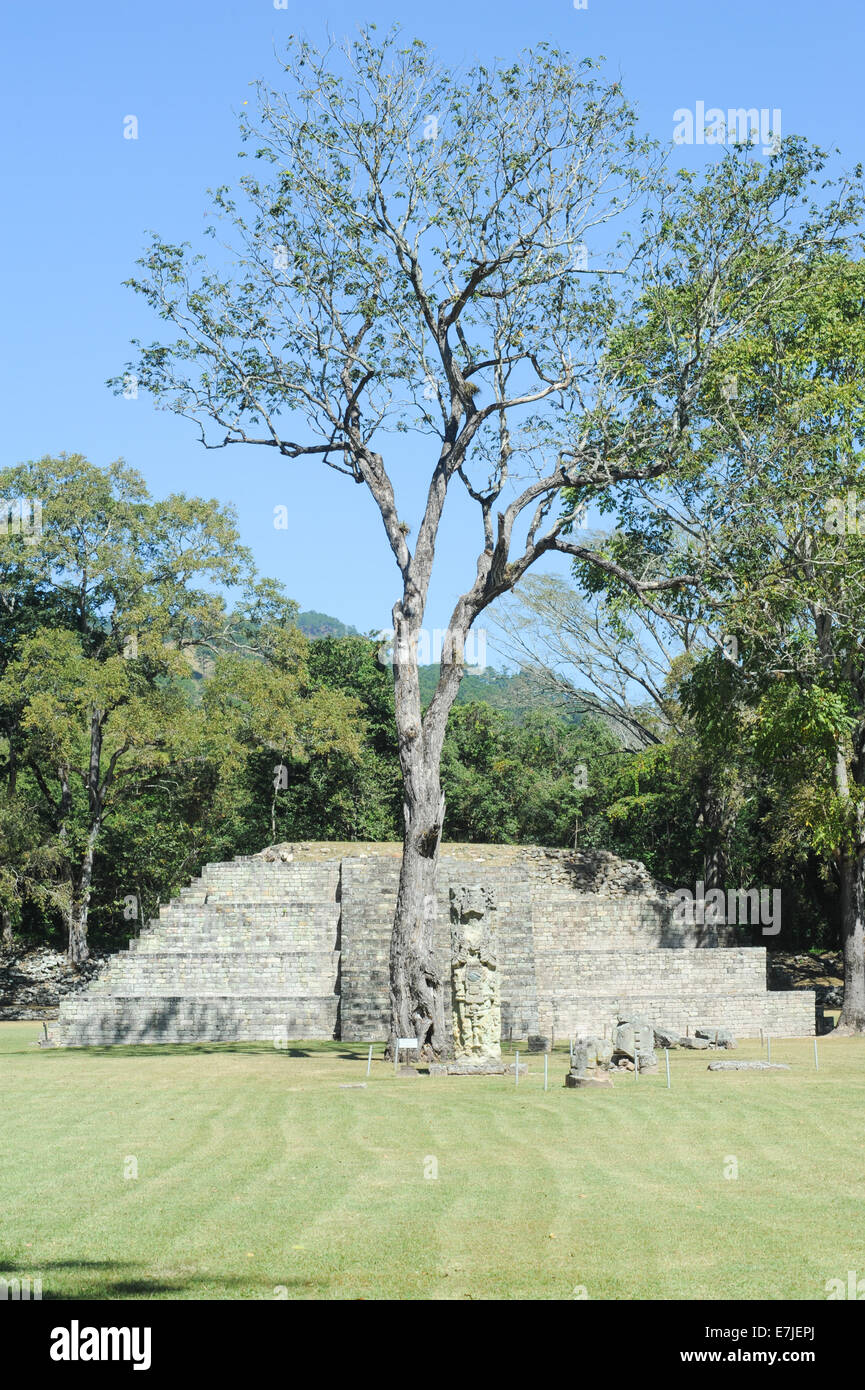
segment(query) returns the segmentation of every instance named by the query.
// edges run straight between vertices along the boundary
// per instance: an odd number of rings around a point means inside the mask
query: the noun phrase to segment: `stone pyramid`
[[[63,1046],[221,1041],[374,1040],[387,1036],[389,943],[399,872],[400,846],[310,843],[272,849],[227,863],[211,864],[124,949],[92,985],[63,1001],[52,1036]],[[809,991],[766,992],[766,949],[742,944],[735,928],[680,927],[672,919],[673,896],[640,865],[597,850],[572,852],[521,846],[443,845],[440,859],[436,946],[443,980],[449,982],[449,886],[473,882],[493,889],[499,949],[504,1040],[540,1033],[557,1037],[600,1033],[621,1011],[648,1018],[682,1032],[702,1026],[725,1027],[742,1036],[812,1034],[815,1026],[815,995]]]

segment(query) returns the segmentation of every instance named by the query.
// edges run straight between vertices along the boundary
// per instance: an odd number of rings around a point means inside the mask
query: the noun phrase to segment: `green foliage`
[[[461,705],[483,703],[519,719],[538,709],[550,709],[567,722],[576,721],[579,716],[564,698],[542,690],[522,672],[508,673],[489,667],[481,673],[468,667],[463,676],[456,702]],[[419,666],[419,680],[422,706],[428,705],[434,694],[440,675],[440,663]]]

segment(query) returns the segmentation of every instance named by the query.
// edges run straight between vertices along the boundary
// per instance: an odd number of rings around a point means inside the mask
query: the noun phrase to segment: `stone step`
[[[281,911],[265,910],[258,912],[219,912],[206,907],[161,916],[148,922],[147,927],[152,930],[156,929],[177,931],[192,928],[210,928],[228,931],[241,931],[246,929],[281,930],[292,933],[296,931],[316,931],[324,933],[333,930],[339,922],[340,913],[329,908],[313,913],[290,913]]]
[[[98,995],[146,992],[183,994],[198,992],[215,993],[284,992],[287,996],[311,992],[319,993],[334,987],[339,972],[339,952],[329,951],[308,952],[290,951],[280,952],[210,951],[197,953],[177,952],[117,957],[87,992]]]
[[[133,956],[140,959],[163,953],[196,954],[235,950],[243,952],[270,953],[294,951],[301,955],[338,949],[333,932],[323,939],[321,934],[294,936],[290,933],[238,933],[198,932],[190,931],[169,935],[161,934],[138,938],[121,958]]]
[[[229,905],[250,906],[261,904],[278,906],[287,905],[293,901],[302,901],[319,904],[332,903],[336,901],[335,895],[323,892],[319,895],[312,894],[307,886],[293,891],[288,888],[275,887],[271,888],[239,883],[225,885],[217,889],[207,887],[182,890],[175,902],[180,906]]]
[[[335,995],[311,995],[290,1000],[265,995],[233,996],[180,996],[140,995],[133,997],[97,998],[84,994],[64,999],[59,1018],[51,1033],[63,1046],[90,1046],[143,1043],[200,1043],[210,1041],[265,1041],[282,1048],[291,1039],[335,1037],[338,1020],[338,1000]]]
[[[618,993],[602,992],[582,994],[575,1000],[539,1000],[539,1031],[547,1035],[551,1030],[556,1037],[602,1034],[605,1026],[608,1034],[614,1017],[630,1014],[670,1028],[683,1034],[688,1030],[693,1034],[696,1027],[715,1025],[728,1028],[738,1037],[758,1037],[761,1031],[775,1037],[811,1036],[814,1032],[814,995],[812,991],[757,991],[722,997],[717,990],[698,990],[687,988],[674,993],[630,990]]]
[[[294,907],[281,907],[273,905],[232,904],[218,905],[209,903],[204,905],[166,908],[146,925],[179,928],[203,924],[219,926],[229,929],[260,926],[281,927],[291,931],[304,928],[323,929],[338,923],[340,915],[339,904],[301,905]]]

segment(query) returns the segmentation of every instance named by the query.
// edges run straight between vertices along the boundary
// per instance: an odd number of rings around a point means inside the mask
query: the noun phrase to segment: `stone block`
[[[601,1086],[612,1086],[612,1081],[608,1071],[597,1071],[591,1074],[579,1073],[571,1069],[565,1076],[565,1088],[587,1088]]]

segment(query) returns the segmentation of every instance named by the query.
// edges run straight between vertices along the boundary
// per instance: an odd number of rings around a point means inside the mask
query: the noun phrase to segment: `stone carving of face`
[[[483,941],[482,919],[473,917],[467,920],[463,917],[463,939],[467,948],[471,951],[479,952]]]
[[[467,922],[483,918],[487,910],[488,903],[486,894],[482,887],[473,886],[464,889],[460,909],[461,921]]]

